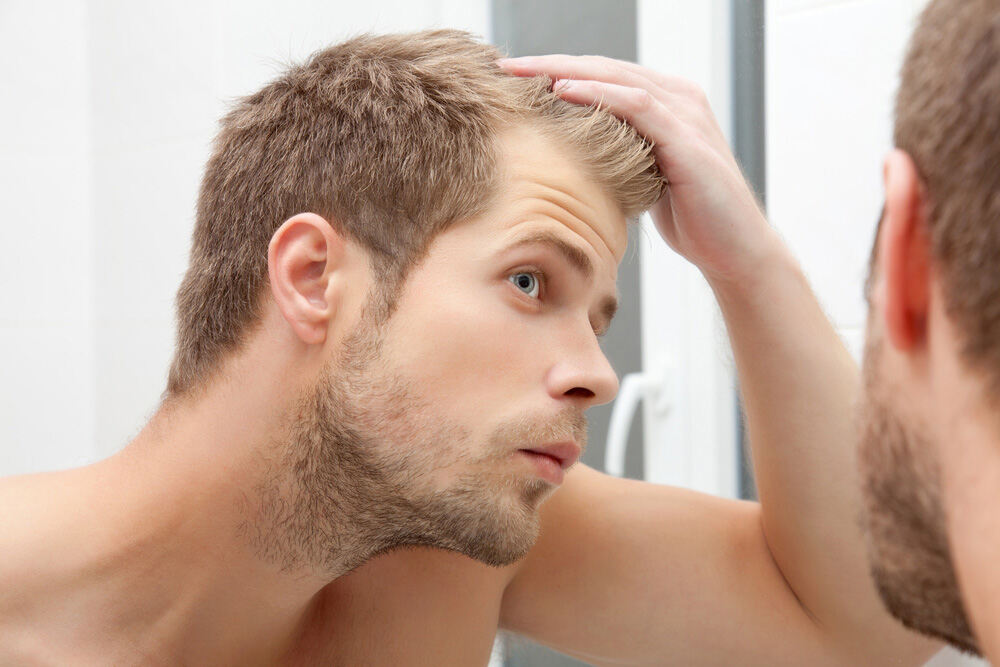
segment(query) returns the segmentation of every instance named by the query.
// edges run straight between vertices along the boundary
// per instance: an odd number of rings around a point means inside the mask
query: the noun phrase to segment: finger
[[[585,105],[596,105],[628,123],[641,135],[654,144],[660,169],[666,180],[671,183],[675,182],[671,169],[671,162],[683,158],[685,141],[690,132],[683,122],[663,104],[644,88],[635,88],[598,81],[572,80],[559,80],[554,84],[553,91],[567,101]]]
[[[531,76],[543,74],[554,80],[571,79],[598,81],[634,88],[644,88],[673,110],[678,117],[698,128],[707,136],[716,135],[724,141],[704,94],[695,83],[676,77],[667,77],[633,63],[597,56],[572,56],[555,55],[523,57],[498,61],[501,67],[518,76]],[[668,88],[662,87],[657,81],[667,83]]]
[[[546,75],[554,81],[561,79],[574,79],[600,81],[619,85],[646,89],[658,97],[663,97],[668,93],[649,79],[636,72],[630,71],[618,66],[618,62],[607,58],[555,55],[528,57],[498,61],[501,67],[519,76]]]
[[[665,74],[630,61],[614,60],[600,56],[594,56],[600,60],[610,60],[623,69],[642,76],[669,93],[698,102],[707,101],[704,90],[695,82],[680,76]]]
[[[562,54],[518,57],[499,60],[498,64],[507,71],[522,76],[545,74],[554,79],[581,79],[605,81],[622,85],[635,85],[640,79],[655,87],[673,95],[678,95],[699,102],[705,96],[700,87],[692,81],[676,76],[666,75],[634,63],[600,56],[573,56]]]

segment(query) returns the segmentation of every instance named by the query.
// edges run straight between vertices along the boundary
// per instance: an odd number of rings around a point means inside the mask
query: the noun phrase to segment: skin
[[[0,661],[253,664],[485,664],[497,627],[520,633],[596,664],[678,664],[842,665],[919,664],[939,646],[904,630],[884,610],[868,577],[864,543],[854,518],[860,510],[850,424],[859,376],[790,255],[767,225],[700,92],[688,83],[607,59],[554,57],[503,63],[513,73],[575,79],[561,95],[584,105],[598,100],[656,142],[656,157],[671,188],[652,214],[665,241],[700,268],[717,294],[731,334],[747,415],[761,504],[717,499],[685,490],[614,479],[578,465],[540,507],[541,536],[526,558],[497,569],[452,552],[422,548],[393,550],[351,570],[349,561],[325,563],[322,571],[284,570],[258,555],[239,535],[240,503],[274,461],[273,438],[283,434],[296,397],[315,385],[359,322],[371,280],[366,256],[315,214],[295,215],[276,235],[269,254],[272,291],[260,332],[196,402],[159,414],[121,454],[86,469],[6,480],[0,486],[5,512],[0,538],[5,557],[0,575],[0,635],[15,638]],[[596,342],[628,234],[620,212],[558,149],[531,132],[504,133],[506,189],[491,213],[441,234],[408,282],[383,343],[386,362],[406,372],[446,416],[481,434],[517,414],[561,416],[613,398],[617,380]],[[502,252],[517,235],[547,230],[578,249],[594,267],[587,281],[555,249],[542,243]],[[551,288],[539,304],[519,291],[508,277],[527,268],[544,270]],[[526,477],[534,470],[513,452],[506,463]],[[460,472],[444,466],[435,481],[445,485]]]
[[[365,615],[332,613],[345,603],[341,592],[326,586],[355,567],[359,548],[345,523],[340,538],[347,541],[320,563],[304,563],[305,557],[286,558],[288,539],[262,549],[259,539],[246,540],[242,527],[249,521],[274,536],[255,490],[283,468],[288,418],[301,414],[297,398],[315,387],[363,319],[365,298],[373,284],[365,252],[342,238],[319,216],[303,213],[288,220],[275,235],[268,255],[273,297],[266,303],[263,328],[198,399],[164,408],[121,454],[84,469],[4,480],[0,497],[21,509],[4,520],[5,561],[0,576],[8,595],[0,596],[0,628],[19,642],[3,647],[7,659],[62,663],[134,661],[264,664],[313,660],[318,650],[347,665],[382,648],[358,647],[359,656],[329,626]],[[517,486],[497,483],[485,506],[492,516],[503,503],[522,507],[521,484],[541,485],[545,492],[530,497],[530,513],[511,515],[515,530],[535,534],[538,504],[554,490],[517,448],[540,443],[490,439],[504,423],[534,423],[501,431],[557,441],[583,435],[582,413],[590,406],[611,400],[617,389],[617,377],[599,347],[596,334],[608,326],[607,302],[614,299],[616,270],[627,243],[623,214],[557,148],[535,132],[513,129],[502,135],[506,183],[503,197],[487,215],[458,224],[440,236],[406,284],[397,312],[382,332],[381,364],[400,373],[425,407],[397,426],[452,423],[467,431],[470,451],[453,452],[448,442],[409,441],[385,426],[386,412],[370,417],[382,438],[371,445],[388,458],[399,448],[437,463],[421,475],[420,485],[445,490],[463,476],[515,478]],[[496,570],[480,565],[494,590],[493,616],[475,647],[457,647],[463,664],[486,661],[497,622]],[[517,243],[546,233],[577,250],[591,268],[588,279],[550,242]],[[537,290],[520,290],[509,278],[528,272],[545,275]],[[498,374],[486,383],[468,368],[493,368]],[[402,588],[410,598],[428,579]],[[430,606],[435,598],[426,592],[419,597]],[[446,563],[460,557],[443,552]]]

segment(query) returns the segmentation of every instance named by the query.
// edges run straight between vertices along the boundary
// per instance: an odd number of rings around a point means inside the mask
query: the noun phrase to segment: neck
[[[940,403],[939,435],[942,482],[947,518],[950,548],[966,612],[984,655],[994,664],[1000,664],[1000,573],[995,565],[1000,561],[1000,514],[995,510],[1000,504],[1000,426],[996,412],[984,402],[983,382],[956,372],[947,384],[948,400]]]
[[[274,388],[265,396],[219,388],[190,405],[162,409],[126,449],[106,461],[81,469],[15,480],[12,498],[35,494],[20,522],[27,524],[13,544],[22,557],[17,575],[20,590],[29,589],[18,609],[34,619],[47,619],[49,636],[76,637],[87,641],[106,636],[111,644],[124,642],[147,658],[168,663],[273,662],[289,648],[318,604],[318,594],[333,575],[300,568],[292,572],[261,556],[247,537],[247,506],[253,507],[255,488],[281,461],[275,443],[281,442],[287,408],[274,406]],[[0,619],[9,615],[0,596]]]

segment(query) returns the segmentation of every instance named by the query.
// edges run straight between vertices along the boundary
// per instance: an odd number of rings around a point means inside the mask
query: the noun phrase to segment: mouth
[[[521,451],[531,454],[548,457],[556,462],[561,469],[565,470],[572,466],[579,458],[581,454],[581,447],[574,441],[563,442],[543,445],[537,447],[522,449]]]
[[[535,447],[530,449],[522,449],[518,452],[533,463],[538,476],[556,486],[562,483],[565,471],[579,459],[581,452],[580,446],[576,442],[571,441]]]

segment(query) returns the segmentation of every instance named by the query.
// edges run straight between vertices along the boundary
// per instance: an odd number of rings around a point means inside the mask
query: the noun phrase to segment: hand
[[[594,56],[551,55],[500,60],[498,64],[511,73],[520,76],[548,75],[554,81],[553,90],[564,100],[585,105],[599,105],[630,124],[654,145],[654,156],[667,183],[665,193],[650,211],[655,224],[665,241],[677,252],[696,265],[710,281],[743,281],[757,270],[768,252],[781,244],[767,222],[718,125],[703,91],[697,85],[681,78],[663,75],[632,63]]]

